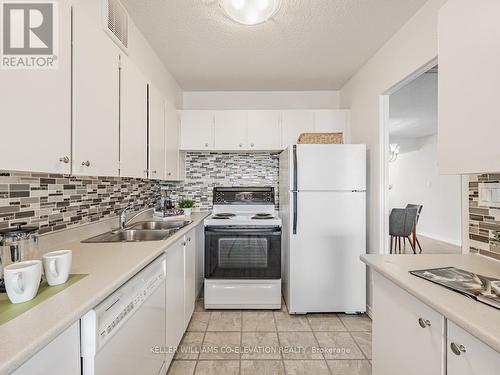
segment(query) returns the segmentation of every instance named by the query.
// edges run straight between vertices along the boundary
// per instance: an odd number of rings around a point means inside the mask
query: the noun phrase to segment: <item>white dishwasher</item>
[[[157,375],[166,373],[164,348],[166,344],[166,262],[164,255],[154,261],[97,306],[82,317],[81,322],[81,341],[82,371],[83,375]]]

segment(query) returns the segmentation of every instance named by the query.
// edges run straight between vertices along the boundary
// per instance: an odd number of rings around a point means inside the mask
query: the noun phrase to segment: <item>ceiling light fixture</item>
[[[275,15],[280,8],[281,0],[221,0],[221,6],[230,18],[239,23],[246,25],[256,25],[265,22]]]

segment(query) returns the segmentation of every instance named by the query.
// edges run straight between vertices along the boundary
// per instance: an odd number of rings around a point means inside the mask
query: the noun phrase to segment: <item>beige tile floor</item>
[[[269,311],[237,310],[209,311],[204,309],[201,297],[197,302],[195,311],[181,345],[182,350],[177,353],[168,372],[169,375],[303,375],[371,375],[371,320],[365,315],[356,316],[340,314],[310,314],[303,316],[288,315],[284,302],[281,310]]]
[[[428,237],[419,234],[418,238],[422,248],[422,254],[461,254],[462,252],[461,247],[450,243],[441,241]],[[405,249],[402,248],[401,252],[405,254],[413,254],[411,247],[407,240]]]

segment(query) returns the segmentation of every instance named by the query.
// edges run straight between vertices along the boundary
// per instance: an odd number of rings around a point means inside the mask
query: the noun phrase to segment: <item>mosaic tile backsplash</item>
[[[186,155],[186,180],[179,183],[162,182],[162,189],[169,191],[180,196],[195,200],[195,209],[203,211],[210,210],[212,206],[212,195],[214,186],[274,186],[276,193],[275,204],[277,209],[278,195],[278,183],[279,155],[274,153],[216,153],[190,152]]]
[[[101,177],[79,177],[56,174],[21,172],[0,171],[0,228],[4,228],[15,222],[25,222],[40,226],[39,234],[60,230],[99,220],[105,218],[116,216],[121,209],[129,205],[133,205],[135,210],[154,206],[159,200],[160,184],[156,181],[129,178]]]
[[[161,189],[166,189],[180,197],[194,199],[196,210],[206,211],[212,208],[212,191],[214,186],[271,186],[278,187],[278,155],[269,153],[249,154],[223,153],[186,153],[186,181],[173,183],[139,179],[110,177],[86,177],[55,174],[11,171],[0,171],[0,229],[7,227],[12,223],[23,222],[40,226],[39,234],[48,233],[115,216],[125,207],[132,204],[135,211],[145,207],[152,207],[158,203]]]
[[[478,205],[478,198],[479,194],[478,187],[479,183],[500,183],[500,173],[494,173],[492,174],[486,174],[474,175],[469,177],[469,228],[470,252],[479,253],[500,260],[500,208],[486,207]]]

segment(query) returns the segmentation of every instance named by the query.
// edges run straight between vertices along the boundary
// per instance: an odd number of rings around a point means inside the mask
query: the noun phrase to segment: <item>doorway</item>
[[[435,64],[403,82],[396,88],[384,96],[383,137],[385,184],[382,200],[383,218],[383,247],[385,253],[418,254],[462,254],[462,214],[463,186],[462,177],[458,175],[440,175],[438,169],[437,145],[438,101],[438,85],[439,67]]]

